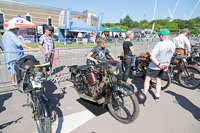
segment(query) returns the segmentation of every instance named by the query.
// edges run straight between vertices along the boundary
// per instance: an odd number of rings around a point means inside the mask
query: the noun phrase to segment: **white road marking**
[[[87,110],[86,110],[84,111],[83,111],[69,115],[59,118],[54,122],[52,124],[52,132],[61,133],[69,133],[82,125],[91,119],[97,116],[94,115],[94,114]]]

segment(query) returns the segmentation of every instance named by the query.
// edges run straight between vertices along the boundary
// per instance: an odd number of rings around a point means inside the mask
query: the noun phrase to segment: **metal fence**
[[[86,64],[86,57],[89,52],[92,48],[93,47],[78,47],[74,48],[66,47],[68,48],[63,48],[55,49],[55,53],[53,67],[53,73],[51,79],[52,80],[56,81],[57,83],[61,80],[63,80],[63,79],[57,77],[61,77],[65,74],[68,73],[68,70],[66,66],[73,65],[81,65]],[[13,52],[22,52],[20,51],[10,51],[8,52],[0,51],[0,89],[3,88],[7,87],[12,86],[9,75],[7,69],[6,62],[5,64],[4,56],[6,53]],[[152,40],[144,39],[145,40],[140,40],[136,42],[133,42],[136,55],[137,55],[141,52],[143,52],[150,51],[157,42],[159,40]],[[119,56],[123,50],[122,46],[122,42],[118,42],[117,40],[110,46],[108,46],[111,52],[117,59],[117,56]],[[25,54],[29,54],[34,56],[41,64],[44,62],[44,54],[40,51],[36,52],[30,51],[25,51],[24,50]]]

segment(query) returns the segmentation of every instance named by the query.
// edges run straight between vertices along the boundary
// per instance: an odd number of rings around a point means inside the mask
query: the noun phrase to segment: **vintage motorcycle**
[[[174,55],[171,60],[171,62],[169,66],[168,72],[170,73],[171,78],[178,81],[180,85],[181,85],[186,88],[191,89],[198,89],[200,86],[200,70],[197,66],[193,65],[188,65],[188,63],[186,57],[187,56],[182,56],[178,54],[174,54]]]
[[[111,62],[106,60],[101,60],[98,64],[77,66],[79,65],[68,66],[69,70],[71,73],[71,82],[73,82],[75,88],[81,98],[100,104],[107,105],[109,111],[112,116],[117,120],[125,124],[128,124],[136,120],[139,114],[139,103],[137,98],[135,94],[134,95],[134,90],[133,86],[128,85],[117,79],[120,70],[119,66],[115,61]]]
[[[189,57],[186,58],[189,65],[194,65],[200,68],[200,46],[193,46],[192,48],[192,52],[191,52]]]

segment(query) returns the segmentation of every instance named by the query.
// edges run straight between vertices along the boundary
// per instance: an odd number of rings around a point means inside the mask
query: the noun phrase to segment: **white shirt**
[[[77,36],[77,37],[82,38],[83,36],[81,32],[79,32]]]
[[[170,62],[171,59],[175,51],[175,44],[170,40],[163,40],[165,41],[161,41],[155,45],[155,46],[151,52],[151,56],[155,58],[159,61],[160,64],[165,64],[163,65],[169,66]],[[157,70],[161,70],[161,68],[160,68],[151,61],[150,65],[149,63],[149,68]]]
[[[185,35],[181,34],[180,35],[174,38],[173,41],[175,44],[176,48],[180,48],[184,49],[188,51],[191,51],[191,46],[189,40]]]

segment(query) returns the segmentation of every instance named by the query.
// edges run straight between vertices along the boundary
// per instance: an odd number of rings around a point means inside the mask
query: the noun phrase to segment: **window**
[[[0,30],[5,28],[3,26],[4,20],[4,16],[1,12],[0,14]]]
[[[31,16],[26,16],[26,20],[30,22],[31,22]]]
[[[48,25],[51,26],[52,26],[52,19],[50,18],[48,18]]]

